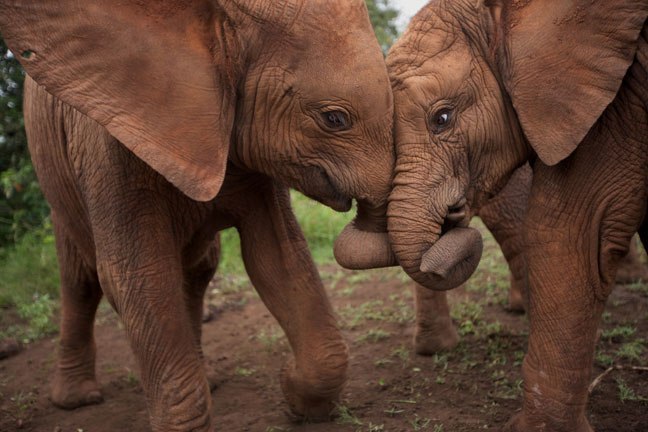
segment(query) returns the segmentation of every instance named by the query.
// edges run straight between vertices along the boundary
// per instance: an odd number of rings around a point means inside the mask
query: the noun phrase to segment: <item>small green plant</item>
[[[132,386],[134,386],[138,385],[139,381],[134,371],[129,368],[126,368],[127,375],[124,377],[124,381],[128,384]]]
[[[262,329],[256,337],[257,340],[263,345],[264,349],[268,352],[273,352],[277,344],[283,337],[283,333],[279,329],[275,328],[271,328],[269,329]]]
[[[398,348],[397,348],[392,351],[392,357],[396,357],[400,359],[403,364],[406,364],[409,360],[410,353],[408,348],[406,346],[402,346]]]
[[[643,355],[645,348],[643,339],[638,339],[631,342],[625,343],[621,346],[617,352],[617,357],[623,358],[640,363],[644,360]]]
[[[596,354],[595,359],[596,363],[602,366],[607,367],[608,367],[614,364],[614,357],[609,355],[604,352],[600,351],[599,350]]]
[[[619,397],[622,403],[629,401],[646,403],[648,402],[648,398],[642,396],[638,396],[632,388],[630,388],[624,380],[620,378],[616,380],[619,393]]]
[[[429,418],[420,418],[416,413],[415,416],[413,420],[410,420],[410,423],[413,428],[414,431],[419,431],[427,428],[429,425],[431,421]]]
[[[236,367],[235,372],[236,375],[243,377],[248,377],[253,375],[256,371],[255,369],[249,368],[240,367]]]
[[[31,392],[24,392],[22,391],[9,398],[14,405],[17,410],[22,413],[26,412],[36,401],[36,397],[34,393],[30,391]]]
[[[451,317],[459,323],[459,334],[463,336],[477,333],[475,332],[480,323],[483,311],[482,306],[478,303],[471,301],[466,301],[456,304],[451,311]]]
[[[33,391],[25,392],[22,391],[9,398],[10,403],[7,408],[0,408],[0,413],[12,419],[19,429],[29,422],[32,416],[32,411],[31,409],[36,402],[36,396]]]
[[[640,281],[627,285],[627,288],[631,291],[639,293],[645,296],[648,296],[648,284],[647,284],[643,282]]]
[[[617,341],[633,336],[636,332],[636,328],[629,326],[618,326],[609,330],[603,331],[601,338],[613,341]]]
[[[354,415],[350,409],[344,405],[339,404],[336,408],[337,418],[336,423],[343,425],[347,425],[362,426],[363,422],[358,418]]]
[[[389,364],[393,363],[393,361],[389,359],[385,358],[384,358],[374,361],[374,365],[377,367],[383,367]]]
[[[432,358],[435,365],[442,369],[442,370],[446,370],[448,367],[448,355],[446,354],[442,354],[436,353]]]
[[[381,341],[390,337],[391,335],[390,333],[381,329],[370,329],[363,335],[358,338],[356,342],[367,342],[376,343]]]

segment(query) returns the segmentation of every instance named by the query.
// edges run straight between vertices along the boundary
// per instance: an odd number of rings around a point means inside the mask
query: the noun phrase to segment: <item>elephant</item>
[[[510,284],[507,309],[513,312],[523,312],[525,308],[526,276],[522,230],[532,178],[532,170],[527,163],[517,170],[506,185],[498,194],[479,209],[471,209],[471,216],[479,216],[499,245],[506,260],[510,271]],[[431,355],[454,348],[459,343],[459,336],[452,322],[446,292],[431,290],[417,283],[415,289],[415,303],[416,319],[414,337],[414,348],[416,353],[422,355]]]
[[[358,201],[358,215],[354,222],[363,241],[374,237],[382,242],[374,250],[389,253],[383,216],[393,173],[393,99],[386,66],[363,0],[209,0],[138,2],[103,0],[90,2],[1,0],[0,30],[26,71],[24,114],[31,156],[44,193],[50,205],[61,277],[61,321],[58,359],[52,383],[51,402],[68,410],[103,400],[95,373],[94,317],[100,299],[105,296],[122,320],[140,369],[152,431],[213,431],[212,401],[200,343],[203,294],[217,267],[218,249],[214,239],[220,230],[234,226],[240,234],[243,259],[252,283],[286,334],[295,356],[281,370],[280,384],[291,411],[309,420],[327,420],[347,379],[348,351],[302,233],[290,207],[289,186],[339,211],[350,210],[352,197]]]
[[[648,2],[625,0],[613,2],[576,0],[516,1],[492,0],[433,0],[413,19],[404,35],[390,50],[387,61],[394,94],[396,162],[395,176],[388,206],[388,231],[396,259],[410,276],[427,289],[443,290],[455,287],[472,273],[481,256],[481,237],[466,226],[471,208],[480,208],[505,185],[512,172],[528,161],[533,169],[533,179],[523,231],[528,287],[529,342],[522,368],[524,384],[522,410],[511,418],[505,429],[509,431],[584,432],[593,430],[585,414],[598,324],[612,287],[619,260],[627,253],[632,236],[638,231],[645,247],[648,237],[648,224],[644,223],[648,192],[648,127],[648,61]]]
[[[510,272],[507,310],[514,313],[524,313],[526,306],[527,283],[526,278],[526,264],[524,258],[523,228],[529,196],[531,189],[533,173],[529,164],[525,164],[515,171],[504,188],[479,209],[471,208],[473,216],[479,216],[499,245],[508,265]],[[454,348],[459,343],[459,336],[450,318],[450,309],[445,291],[430,290],[416,283],[415,290],[416,329],[414,335],[414,346],[416,354],[431,355]],[[627,255],[620,260],[616,278],[616,284],[630,284],[639,281],[648,281],[648,269],[642,261],[634,239],[630,244]]]

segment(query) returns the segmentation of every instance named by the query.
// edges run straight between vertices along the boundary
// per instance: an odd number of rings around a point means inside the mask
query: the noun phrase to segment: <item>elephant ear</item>
[[[0,29],[9,47],[21,62],[29,75],[49,92],[99,123],[136,155],[187,195],[195,200],[206,201],[217,195],[224,178],[235,109],[233,68],[226,63],[231,54],[216,34],[218,13],[208,0],[175,1],[171,0],[141,1],[106,0],[0,0]]]
[[[542,161],[549,165],[557,164],[573,152],[617,94],[626,73],[635,58],[638,38],[648,15],[648,1],[644,0],[505,0],[492,2],[500,7],[492,16],[502,17],[503,33],[507,44],[503,71],[504,81],[528,140]]]

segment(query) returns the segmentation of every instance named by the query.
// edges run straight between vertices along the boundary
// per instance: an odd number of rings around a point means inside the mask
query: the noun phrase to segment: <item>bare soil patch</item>
[[[350,376],[338,418],[328,423],[302,424],[292,420],[280,390],[277,373],[291,351],[277,324],[246,282],[217,281],[209,298],[216,317],[204,326],[203,341],[210,368],[220,377],[219,387],[213,392],[214,411],[219,431],[291,432],[358,431],[430,431],[435,432],[498,431],[521,405],[521,383],[520,366],[527,341],[527,321],[524,315],[510,314],[504,310],[507,270],[497,258],[492,262],[483,263],[479,273],[467,286],[450,294],[454,318],[462,334],[462,342],[455,351],[430,357],[416,356],[412,349],[413,317],[412,283],[395,269],[359,273],[345,271],[333,266],[322,268],[322,275],[351,348]],[[49,379],[55,360],[56,337],[34,343],[17,355],[0,363],[0,431],[95,432],[149,430],[145,401],[133,356],[118,319],[107,306],[102,306],[96,328],[98,352],[98,374],[105,400],[104,404],[66,411],[53,407],[47,399]],[[593,391],[589,410],[591,422],[598,432],[648,432],[648,372],[629,368],[646,366],[645,339],[648,332],[648,289],[643,284],[616,287],[605,314],[594,374],[598,375],[612,365],[621,365],[627,368],[610,372]]]

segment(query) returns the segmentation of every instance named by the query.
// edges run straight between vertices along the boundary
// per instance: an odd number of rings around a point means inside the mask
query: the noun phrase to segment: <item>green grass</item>
[[[339,213],[296,192],[292,192],[292,207],[306,238],[313,256],[317,264],[323,264],[330,263],[334,261],[332,245],[336,237],[343,229],[346,224],[350,222],[355,215],[355,210],[345,213]]]
[[[648,398],[641,396],[637,395],[635,391],[623,380],[623,379],[619,378],[616,380],[619,393],[619,398],[623,404],[627,401],[637,402],[648,403]]]
[[[345,226],[355,216],[355,210],[345,213],[338,213],[325,206],[314,201],[297,192],[292,191],[291,196],[293,210],[303,231],[314,259],[318,265],[334,262],[333,251],[333,243],[335,239]],[[221,232],[221,260],[219,266],[219,273],[227,275],[245,273],[240,251],[240,242],[237,230],[232,228]]]
[[[59,276],[53,235],[49,227],[45,227],[26,234],[16,245],[0,250],[0,307],[16,307],[32,303],[35,296],[48,296],[52,298],[58,298]]]
[[[15,337],[27,342],[54,332],[56,328],[51,319],[59,297],[59,275],[54,240],[50,223],[46,221],[45,225],[25,235],[14,245],[0,250],[0,308],[13,308],[26,324],[15,326],[0,321],[0,337]],[[292,192],[292,206],[309,245],[314,258],[318,265],[334,262],[332,246],[335,238],[355,215],[355,210],[342,215],[296,192]],[[223,290],[239,290],[241,286],[249,284],[241,257],[239,236],[235,229],[229,229],[221,232],[221,258],[219,266],[219,274],[226,280],[221,285]],[[367,275],[359,274],[356,283]]]

